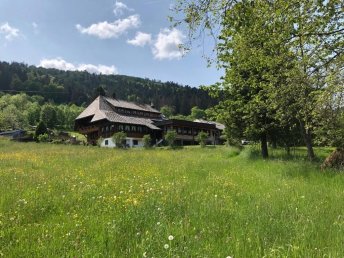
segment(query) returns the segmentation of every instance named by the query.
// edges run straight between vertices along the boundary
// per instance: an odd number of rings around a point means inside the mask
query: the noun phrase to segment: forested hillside
[[[203,109],[205,109],[216,104],[215,100],[210,98],[205,91],[187,86],[184,87],[173,82],[165,82],[121,75],[100,75],[77,71],[63,71],[55,69],[47,69],[14,62],[12,63],[0,62],[0,91],[4,91],[7,93],[13,93],[24,92],[30,95],[39,95],[44,97],[45,101],[52,101],[58,104],[66,104],[87,105],[96,97],[98,88],[102,86],[110,97],[115,93],[117,98],[133,101],[149,103],[153,102],[156,107],[160,108],[166,105],[174,108],[175,113],[187,115],[193,106],[197,106]]]

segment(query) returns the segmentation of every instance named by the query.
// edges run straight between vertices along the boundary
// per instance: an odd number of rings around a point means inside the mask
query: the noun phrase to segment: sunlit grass
[[[256,157],[254,151],[229,149],[224,147],[202,149],[194,147],[177,150],[118,150],[93,147],[40,144],[21,144],[0,140],[0,256],[13,257],[200,257],[344,257],[344,174],[332,172],[321,172],[316,165],[303,160],[304,150],[298,150],[298,158],[285,158],[282,151],[275,151],[271,160],[265,161]],[[317,150],[321,157],[325,156],[330,150]]]

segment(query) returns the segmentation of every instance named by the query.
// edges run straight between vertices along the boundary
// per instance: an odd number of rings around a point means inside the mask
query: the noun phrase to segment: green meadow
[[[121,150],[92,147],[28,143],[15,143],[0,139],[0,256],[11,257],[230,257],[344,257],[344,173],[332,171],[320,171],[318,163],[307,163],[304,150],[298,148],[293,157],[285,157],[282,150],[274,150],[270,160],[261,160],[250,147],[240,151],[225,147],[207,148],[193,147],[176,150],[159,149],[145,150]],[[331,150],[318,148],[319,163]]]

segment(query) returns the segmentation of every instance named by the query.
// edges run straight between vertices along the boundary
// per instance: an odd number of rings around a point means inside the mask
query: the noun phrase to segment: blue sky
[[[208,68],[206,61],[203,57],[204,53],[209,54],[212,44],[211,39],[205,40],[205,44],[200,47],[195,46],[192,50],[184,55],[177,46],[186,41],[187,32],[180,28],[171,29],[167,17],[172,14],[169,10],[174,1],[167,0],[39,0],[0,0],[0,61],[15,61],[45,67],[52,67],[67,70],[85,70],[96,73],[111,74],[122,74],[166,81],[173,81],[185,85],[195,86],[212,84],[218,81],[223,73],[217,70],[215,66]]]

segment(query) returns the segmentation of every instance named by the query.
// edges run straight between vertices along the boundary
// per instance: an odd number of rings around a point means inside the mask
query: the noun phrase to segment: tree
[[[117,148],[122,148],[126,147],[126,138],[127,136],[125,132],[118,132],[114,134],[112,138],[115,143]]]
[[[36,128],[34,137],[37,142],[39,139],[38,137],[41,135],[47,134],[48,132],[47,128],[44,122],[42,121],[40,121],[37,126]]]
[[[204,119],[206,116],[206,114],[204,110],[199,108],[198,106],[193,106],[195,107],[192,107],[191,111],[191,115],[190,115],[193,120],[198,119]]]
[[[208,137],[208,134],[206,132],[202,131],[201,132],[200,131],[196,137],[196,139],[199,143],[202,148],[204,148],[206,145],[206,141]]]
[[[288,133],[290,128],[295,128],[296,121],[307,147],[308,157],[311,161],[314,157],[312,141],[316,119],[313,111],[316,107],[316,96],[327,86],[324,82],[329,67],[343,55],[343,48],[344,14],[342,10],[342,1],[310,1],[306,0],[276,1],[235,1],[228,0],[182,1],[177,1],[176,10],[185,14],[181,21],[175,21],[177,25],[184,21],[188,26],[189,30],[190,42],[197,38],[197,34],[202,34],[208,30],[215,39],[215,47],[218,65],[226,71],[222,82],[208,89],[211,94],[221,98],[219,110],[225,111],[221,116],[234,115],[230,118],[223,117],[229,127],[238,135],[245,135],[261,141],[262,156],[267,158],[267,139],[277,138],[275,134],[279,132]],[[237,125],[240,120],[244,123],[241,127]],[[219,33],[215,34],[215,28],[219,28]]]
[[[57,114],[56,110],[54,106],[50,104],[46,104],[42,107],[41,111],[40,120],[44,122],[47,126],[47,127],[52,128],[56,127],[58,121],[57,118]]]
[[[143,144],[144,148],[145,148],[147,149],[151,147],[151,142],[152,140],[150,135],[148,134],[146,135],[144,135],[143,138]]]
[[[167,118],[169,118],[173,115],[174,111],[172,107],[166,105],[162,107],[161,106],[160,112]]]
[[[168,130],[165,135],[164,138],[167,142],[169,147],[173,148],[174,147],[174,143],[177,136],[177,135],[176,131],[172,130]]]

